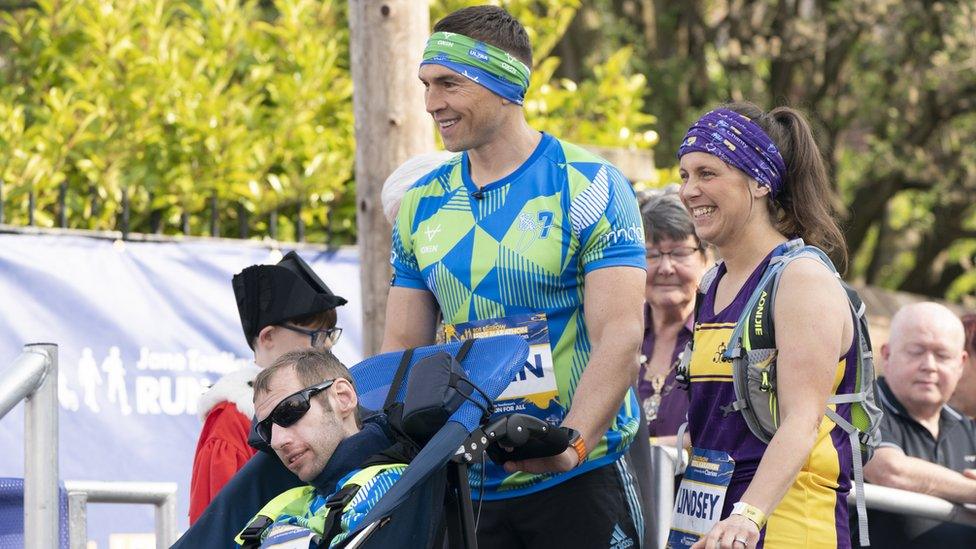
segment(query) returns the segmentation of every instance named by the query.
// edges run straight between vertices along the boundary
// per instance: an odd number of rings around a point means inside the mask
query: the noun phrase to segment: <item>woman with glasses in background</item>
[[[661,190],[652,191],[643,199],[641,208],[645,237],[647,276],[645,290],[645,328],[638,385],[638,395],[645,413],[652,444],[675,445],[675,436],[681,424],[685,422],[689,404],[689,393],[678,384],[675,378],[676,362],[693,334],[693,314],[698,282],[706,270],[709,261],[703,245],[696,235],[692,219],[678,197],[678,185],[673,185]]]
[[[226,374],[199,400],[198,409],[204,425],[198,441],[192,471],[189,514],[191,525],[198,519],[212,499],[230,479],[256,452],[247,442],[254,413],[252,385],[257,374],[287,352],[310,348],[331,349],[343,331],[337,325],[336,308],[345,304],[347,300],[335,294],[293,250],[276,265],[253,265],[233,277],[233,287],[245,337],[254,354],[254,365]]]

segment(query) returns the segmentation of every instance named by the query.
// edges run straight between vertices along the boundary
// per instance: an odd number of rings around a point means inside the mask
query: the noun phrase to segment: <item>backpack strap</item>
[[[382,474],[389,469],[391,464],[383,464],[365,467],[352,475],[343,483],[342,487],[327,499],[325,505],[327,512],[323,528],[324,547],[328,547],[334,538],[341,533],[342,527],[341,518],[346,507],[351,503],[362,486],[374,478]]]
[[[699,284],[698,293],[703,296],[707,294],[710,290],[712,285],[716,279],[719,268],[722,265],[723,261],[719,259],[702,277]]]
[[[826,416],[848,434],[852,450],[853,471],[855,490],[856,507],[858,515],[859,542],[862,547],[870,545],[868,521],[864,491],[863,464],[858,435],[859,430],[828,406],[825,411]]]
[[[842,417],[828,406],[824,414],[848,434],[852,450],[853,470],[856,504],[858,519],[859,542],[862,547],[870,545],[867,513],[864,492],[863,463],[870,458],[872,451],[879,443],[879,425],[875,418],[880,418],[880,411],[877,407],[877,400],[872,350],[865,311],[866,307],[855,290],[844,283],[844,288],[849,298],[858,348],[856,370],[857,377],[855,391],[851,393],[832,395],[828,400],[828,404],[852,404],[851,412],[852,416],[858,413],[869,416],[863,421],[868,430],[864,431]]]
[[[286,511],[289,505],[306,498],[314,489],[310,486],[299,486],[283,492],[265,504],[256,515],[238,535],[234,541],[248,549],[260,547],[262,538],[266,529],[271,526],[276,518]]]
[[[793,239],[779,246],[773,253],[768,265],[742,311],[722,357],[726,361],[733,362],[733,383],[736,400],[721,407],[724,415],[748,410],[750,406],[750,397],[748,373],[750,366],[768,364],[762,371],[761,390],[775,395],[775,362],[777,354],[773,316],[773,308],[782,274],[790,263],[801,258],[813,258],[823,263],[836,274],[836,270],[826,255],[817,248],[805,245],[802,239]],[[754,435],[767,444],[773,433],[763,426],[752,411],[743,413],[743,418]],[[773,412],[774,423],[777,413]],[[771,406],[776,402],[771,398]]]
[[[242,549],[255,549],[259,547],[261,543],[261,537],[263,533],[273,522],[272,518],[262,515],[258,515],[239,533],[238,538],[240,545]]]
[[[772,308],[781,275],[789,263],[801,257],[812,256],[806,252],[818,249],[806,246],[801,239],[794,239],[783,244],[774,251],[769,263],[741,313],[723,356],[725,360],[732,361],[742,356],[744,333],[749,325],[756,329],[749,336],[755,334],[768,344],[764,346],[754,346],[748,343],[752,338],[745,338],[745,349],[750,350],[756,348],[775,348],[775,339],[773,335]],[[754,316],[753,311],[757,308],[761,300],[765,300],[762,308]],[[753,323],[748,322],[753,315]],[[820,256],[812,255],[819,260]]]
[[[403,382],[405,376],[410,365],[414,349],[410,348],[403,351],[400,361],[384,403],[383,410],[388,411],[391,406],[396,402],[396,397]]]
[[[676,452],[675,465],[675,475],[683,474],[690,461],[690,454],[688,457],[688,462],[685,461],[686,454],[684,448],[684,436],[689,423],[686,419],[679,427],[676,436],[675,448]]]
[[[328,543],[341,532],[341,518],[344,509],[352,500],[360,488],[359,484],[347,483],[339,490],[330,496],[326,501],[325,505],[327,512],[323,528],[323,538]]]
[[[455,358],[459,364],[463,362],[464,358],[465,358],[472,347],[474,343],[474,338],[463,341],[456,354]]]
[[[696,295],[693,317],[693,321],[696,325],[700,317],[700,310],[703,302],[717,276],[718,270],[723,261],[719,260],[702,277]],[[694,348],[694,333],[690,339],[685,348],[679,356],[679,360],[675,369],[676,373],[675,379],[681,387],[687,389],[690,384],[690,363],[692,352]]]

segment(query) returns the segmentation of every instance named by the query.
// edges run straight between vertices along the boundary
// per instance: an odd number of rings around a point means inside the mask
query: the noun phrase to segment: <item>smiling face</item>
[[[446,150],[454,152],[476,149],[492,143],[502,135],[501,129],[507,123],[504,108],[508,102],[477,83],[444,66],[432,64],[420,66],[419,77],[425,88],[425,100],[426,108],[436,123]]]
[[[333,406],[326,407],[323,403],[334,389],[330,388],[311,399],[309,410],[296,423],[286,428],[273,423],[271,434],[271,446],[284,465],[304,482],[310,482],[323,470],[339,444],[346,437],[341,420]],[[283,399],[305,388],[293,367],[286,367],[275,373],[271,379],[268,391],[262,391],[255,395],[255,407],[256,417],[260,421],[266,418]],[[338,379],[336,383],[345,382]]]
[[[646,261],[647,273],[645,296],[652,309],[667,309],[682,310],[695,299],[698,283],[705,271],[707,266],[705,255],[699,248],[698,242],[694,236],[689,236],[679,242],[667,237],[659,239],[656,243],[648,242],[645,247],[649,251],[657,251],[666,253],[657,259],[648,257]],[[695,250],[693,254],[683,257],[671,253],[678,249],[679,254],[689,249]]]
[[[904,307],[893,317],[889,344],[882,345],[882,357],[884,361],[884,374],[893,393],[912,415],[926,419],[936,417],[955,389],[967,357],[963,349],[964,336],[961,323],[948,309],[933,303],[922,303]]]
[[[766,217],[765,222],[769,222],[763,197],[768,194],[768,189],[763,187],[737,169],[730,166],[714,155],[701,152],[692,152],[682,156],[680,160],[680,173],[682,184],[679,193],[682,201],[691,214],[697,234],[702,240],[719,247],[740,237],[751,222],[760,216]]]

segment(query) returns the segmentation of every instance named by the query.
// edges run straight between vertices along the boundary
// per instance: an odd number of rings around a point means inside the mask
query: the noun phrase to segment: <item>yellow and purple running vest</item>
[[[694,447],[725,451],[735,460],[735,470],[725,498],[722,519],[729,517],[733,503],[739,501],[753,478],[767,445],[752,434],[741,413],[724,414],[723,407],[736,400],[732,379],[732,363],[721,359],[738,319],[770,261],[768,256],[757,268],[727,307],[716,313],[714,307],[716,289],[726,270],[723,263],[700,306],[694,333],[694,349],[690,364],[690,399],[688,431]],[[821,421],[814,447],[795,481],[770,517],[761,535],[759,547],[776,548],[850,548],[847,499],[850,487],[852,457],[849,436],[825,416]],[[832,394],[853,392],[857,349],[853,343],[837,364]],[[839,416],[851,421],[850,404],[842,404],[835,407]]]

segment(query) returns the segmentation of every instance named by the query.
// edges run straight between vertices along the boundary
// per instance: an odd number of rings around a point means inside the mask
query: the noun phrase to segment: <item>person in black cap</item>
[[[342,331],[337,325],[336,308],[347,303],[345,299],[333,293],[296,252],[290,251],[277,265],[256,265],[248,267],[233,277],[233,287],[245,337],[254,354],[254,365],[225,375],[201,398],[198,407],[204,425],[197,445],[192,472],[190,494],[190,524],[194,523],[217,493],[256,451],[248,445],[248,436],[254,414],[252,382],[260,370],[270,365],[280,356],[290,351],[308,348],[330,349],[338,339]]]

